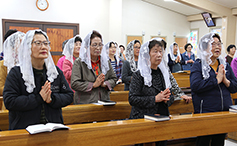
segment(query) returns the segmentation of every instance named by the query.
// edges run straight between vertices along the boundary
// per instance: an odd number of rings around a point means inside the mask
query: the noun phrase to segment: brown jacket
[[[99,99],[104,100],[108,100],[110,99],[109,94],[110,94],[110,90],[116,85],[117,78],[114,72],[110,62],[108,60],[110,69],[109,70],[105,76],[105,82],[107,86],[107,88],[101,87],[93,88],[93,84],[96,80],[96,76],[93,70],[92,69],[88,69],[87,65],[83,62],[81,62],[80,58],[77,58],[74,62],[73,69],[72,67],[71,83],[71,87],[74,91],[75,90],[74,100],[74,104],[80,104],[97,103]],[[101,70],[100,73],[102,73]]]

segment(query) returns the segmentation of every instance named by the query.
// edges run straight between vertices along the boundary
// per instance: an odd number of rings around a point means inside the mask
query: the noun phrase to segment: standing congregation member
[[[125,55],[126,55],[126,61],[124,61],[122,69],[122,82],[125,83],[124,90],[124,91],[128,91],[129,89],[130,83],[132,79],[132,74],[137,71],[137,65],[139,53],[141,45],[140,41],[138,40],[134,40],[130,42],[127,47]]]
[[[120,53],[119,49],[112,40],[111,42],[109,42],[105,45],[104,46],[106,51],[107,51],[111,65],[112,65],[115,75],[116,73],[117,79],[117,83],[121,83],[122,82],[121,78],[122,70],[122,64],[123,64],[119,57],[119,53]]]
[[[167,66],[163,61],[165,61],[163,54],[164,54],[164,48],[163,50],[164,45],[161,39],[154,39],[149,41],[142,45],[139,55],[138,64],[138,71],[134,73],[130,86],[129,95],[129,102],[132,107],[130,118],[135,119],[144,118],[144,114],[157,114],[169,116],[167,100],[168,102],[171,95],[172,79],[171,81],[169,70]],[[161,142],[156,142],[156,145],[162,146],[166,146],[166,140]],[[187,96],[185,95],[182,93],[183,96]]]
[[[231,67],[237,79],[237,51],[236,51],[232,61],[231,62]]]
[[[75,59],[79,57],[79,53],[82,41],[82,40],[79,35],[76,35],[76,36],[72,38],[69,40],[68,41],[65,46],[63,52],[64,57],[65,55],[65,60],[63,62],[62,70],[65,77],[70,87],[71,87],[71,76],[73,64],[75,60]]]
[[[234,45],[229,45],[227,48],[228,55],[226,57],[226,62],[228,62],[231,66],[231,63],[235,54],[236,50],[236,46]]]
[[[63,64],[64,61],[66,56],[62,56],[58,61],[57,64],[58,68],[62,70]],[[69,40],[65,40],[62,44],[62,50],[64,50],[65,45],[68,41]]]
[[[11,35],[17,32],[17,30],[15,29],[9,29],[4,36],[4,41]],[[2,51],[0,54],[0,61],[4,59],[4,54]]]
[[[195,54],[191,51],[193,47],[190,43],[187,43],[185,46],[185,50],[186,50],[182,55],[183,61],[184,59],[184,64],[182,66],[183,70],[190,70],[190,69],[193,64],[195,60]]]
[[[5,55],[4,60],[1,60],[0,63],[0,95],[4,95],[3,94],[4,85],[6,80],[7,75],[13,66],[19,65],[18,53],[18,49],[21,43],[22,39],[25,35],[24,33],[18,31],[18,32],[15,33],[11,35],[4,41],[3,46],[3,51]]]
[[[125,54],[124,55],[125,47],[123,45],[119,45],[120,53],[120,58],[122,61],[123,63],[126,59]]]
[[[61,70],[55,66],[50,53],[50,49],[48,37],[46,33],[41,30],[29,30],[26,34],[22,41],[21,45],[19,49],[19,66],[13,67],[7,76],[4,90],[3,95],[4,102],[6,107],[9,111],[9,130],[20,129],[25,129],[27,126],[37,124],[44,124],[49,122],[54,123],[63,123],[62,111],[61,108],[66,106],[73,102],[73,93],[68,84]]]
[[[170,71],[173,73],[184,70],[182,68],[183,63],[184,65],[184,60],[183,60],[179,50],[178,44],[174,42],[174,44],[173,42],[171,46],[170,44],[170,48],[169,52],[170,51],[168,55],[168,60],[169,58],[168,64],[170,68]]]
[[[110,100],[109,94],[110,92],[116,84],[117,78],[114,72],[105,49],[103,49],[103,44],[102,37],[100,33],[96,31],[92,31],[87,35],[83,41],[81,46],[79,58],[76,59],[73,66],[71,78],[71,86],[74,91],[75,89],[74,104],[81,104],[96,103],[100,100]]]
[[[225,51],[222,47],[220,36],[217,34],[212,33],[208,33],[201,38],[199,42],[197,55],[199,59],[196,60],[191,69],[190,80],[191,89],[194,108],[194,113],[203,113],[223,111],[228,111],[229,107],[232,103],[230,93],[234,93],[237,92],[237,80],[229,64],[225,61],[224,57],[225,55]],[[223,146],[226,134],[215,134],[217,135],[198,136],[196,146],[209,146],[210,141],[212,146]]]

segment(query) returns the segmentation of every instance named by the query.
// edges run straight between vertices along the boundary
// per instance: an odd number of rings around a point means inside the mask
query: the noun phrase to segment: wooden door
[[[184,46],[187,44],[187,38],[185,37],[176,37],[175,40],[176,43],[178,44],[179,48],[181,54],[185,52]]]
[[[143,36],[127,36],[127,44],[131,41],[135,40],[139,40],[141,43],[142,45],[143,43]]]
[[[62,45],[63,41],[64,41],[71,38],[76,35],[79,34],[79,24],[69,23],[46,22],[32,21],[12,20],[7,19],[3,19],[2,21],[3,31],[3,35],[10,29],[17,29],[17,30],[25,33],[30,30],[39,29],[40,29],[46,32],[49,38],[49,40],[51,43],[51,49],[50,51],[53,58],[55,64],[57,64],[58,59],[62,56]]]
[[[47,33],[48,36],[51,43],[50,45],[51,49],[50,51],[55,64],[57,64],[57,61],[62,57],[62,53],[63,49],[62,48],[62,44],[64,41],[69,39],[75,36],[74,34],[74,30],[76,34],[77,33],[74,29],[73,27],[58,26],[52,25],[44,25],[44,29]]]

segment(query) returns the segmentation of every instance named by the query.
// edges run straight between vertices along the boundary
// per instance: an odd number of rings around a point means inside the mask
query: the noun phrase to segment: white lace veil
[[[115,56],[117,63],[116,61],[118,67],[119,65],[120,57],[119,59],[120,50],[114,41],[110,41],[109,43],[108,41],[108,43],[104,45],[104,50],[105,48],[106,52],[108,55],[109,57],[109,44],[112,42],[113,42],[116,48],[116,51]]]
[[[125,54],[126,60],[129,62],[130,66],[132,72],[136,72],[138,70],[136,66],[135,60],[133,59],[135,59],[134,54],[134,50],[133,45],[134,47],[135,40],[134,40],[130,42],[129,43],[127,46],[127,48]]]
[[[211,51],[212,49],[212,45],[211,45],[214,40],[213,37],[214,33],[209,33],[205,35],[200,39],[198,46],[197,55],[197,56],[201,61],[202,69],[202,73],[204,80],[209,78],[210,77],[209,73],[211,69],[210,64],[212,63],[211,58],[212,54],[213,55]],[[218,58],[220,62],[220,64],[223,64],[226,70],[226,62],[223,56],[227,56],[226,55],[225,51],[222,45],[221,50],[221,54]]]
[[[180,60],[182,59],[179,48],[178,44],[174,42],[174,43],[171,44],[169,49],[170,53],[171,60],[174,61],[175,61],[175,57],[173,51],[174,44],[177,44],[178,47],[177,52],[177,56],[179,56]]]
[[[25,33],[19,31],[11,35],[5,40],[3,44],[4,60],[4,66],[8,67],[7,68],[7,73],[9,73],[10,69],[15,66],[18,65],[19,65],[18,53],[18,49],[20,46],[22,40],[25,35]]]
[[[76,36],[77,37],[81,38],[79,37],[81,36],[77,35],[75,36],[67,41],[67,42],[64,47],[63,52],[62,54],[65,55],[65,59],[69,60],[73,65],[73,54],[75,43]]]
[[[151,65],[149,51],[149,45],[150,41],[154,40],[154,39],[162,43],[162,39],[160,38],[155,38],[147,42],[142,45],[139,54],[138,64],[138,68],[140,71],[141,75],[144,79],[144,84],[150,87],[152,84],[151,68],[150,67]],[[161,63],[158,66],[162,73],[165,81],[166,87],[166,88],[170,88],[171,86],[169,75],[169,69],[167,64],[165,60],[166,54],[163,48],[162,47],[163,53],[163,55]]]
[[[34,78],[33,69],[31,61],[31,50],[33,38],[35,34],[36,31],[38,32],[42,32],[47,39],[48,40],[49,40],[47,34],[41,30],[40,30],[32,30],[28,31],[23,39],[19,49],[19,64],[22,75],[23,80],[25,81],[26,89],[28,93],[32,93],[35,86]],[[48,58],[44,59],[46,68],[47,68],[47,73],[48,79],[51,83],[52,82],[57,78],[58,73],[53,61],[51,54],[48,51]],[[50,46],[49,49],[50,51]]]
[[[92,69],[91,61],[90,48],[90,38],[93,32],[92,30],[84,39],[82,42],[81,49],[80,47],[80,52],[79,56],[82,62],[85,62],[87,65],[88,69]],[[104,46],[101,52],[101,56],[100,54],[101,58],[100,58],[102,73],[106,75],[106,74],[109,69],[109,58],[106,52],[106,49],[104,49]],[[102,42],[103,44],[103,40],[101,40]]]
[[[165,81],[166,87],[167,88],[171,88],[170,76],[168,62],[168,57],[167,50],[169,49],[165,48],[162,48],[164,49],[163,54],[162,60],[160,64],[158,66],[160,69],[163,75]],[[164,42],[166,41],[161,38],[153,38],[156,39],[158,41],[164,41]]]

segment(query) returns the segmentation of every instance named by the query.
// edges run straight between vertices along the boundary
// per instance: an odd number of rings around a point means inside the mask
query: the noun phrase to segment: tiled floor
[[[228,139],[226,140],[225,141],[225,146],[237,146],[237,141],[231,140],[232,139]]]

